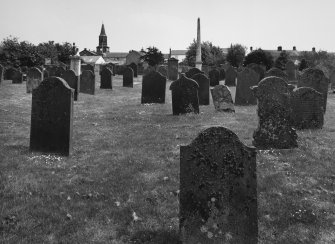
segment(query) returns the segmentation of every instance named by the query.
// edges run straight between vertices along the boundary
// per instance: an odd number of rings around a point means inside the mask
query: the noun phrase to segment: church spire
[[[103,22],[101,28],[100,36],[106,36],[104,25]]]

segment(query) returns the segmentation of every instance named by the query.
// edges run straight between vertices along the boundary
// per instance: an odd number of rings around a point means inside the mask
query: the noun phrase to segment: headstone
[[[134,63],[132,63],[128,66],[131,68],[132,68],[134,75],[135,79],[138,75],[137,70],[137,65]]]
[[[95,77],[94,73],[90,70],[84,70],[81,75],[80,78],[80,93],[83,93],[93,95],[95,94]]]
[[[291,114],[292,124],[296,129],[317,129],[323,127],[324,119],[323,99],[322,94],[318,92],[312,88],[308,87],[301,87],[292,92],[291,104],[292,110]]]
[[[230,90],[227,86],[223,85],[218,85],[211,89],[211,92],[214,106],[216,111],[223,112],[235,112],[234,105],[232,98],[232,96]]]
[[[123,73],[123,87],[133,87],[133,81],[134,73],[132,69],[133,68],[127,67],[126,67]]]
[[[57,66],[46,66],[46,68],[49,74],[49,77],[54,76],[60,77],[58,73],[58,69]]]
[[[113,76],[117,75],[116,74],[116,65],[113,63],[109,63],[106,65],[112,72]]]
[[[94,66],[90,64],[81,64],[81,69],[82,73],[84,70],[88,70],[92,71],[93,75],[94,73]]]
[[[232,66],[229,65],[225,72],[225,85],[228,86],[236,86],[236,80],[237,74],[235,70]]]
[[[13,74],[17,69],[16,69],[13,67],[8,67],[10,68],[5,68],[4,73],[4,80],[12,80]]]
[[[251,244],[258,244],[257,186],[256,159],[257,153],[255,148],[244,145],[239,139],[236,134],[224,127],[211,127],[201,132],[190,145],[180,147],[180,195],[179,199],[180,205],[180,225],[181,240],[183,244],[206,244],[210,243],[215,244],[231,243],[242,244],[246,243]]]
[[[335,69],[331,74],[329,80],[330,78],[331,88],[334,92],[335,88]]]
[[[248,64],[247,67],[248,68],[252,69],[253,70],[257,73],[258,73],[259,77],[259,81],[258,82],[264,78],[265,76],[265,70],[264,66],[258,65],[260,64],[250,63],[252,64]]]
[[[188,70],[185,74],[186,77],[188,78],[192,78],[194,75],[199,73],[204,74],[204,72],[203,72],[197,68],[192,68]]]
[[[213,70],[209,71],[210,86],[214,86],[219,85],[220,75],[220,74],[219,70],[215,69],[211,69]]]
[[[210,82],[208,77],[204,74],[198,73],[193,76],[192,79],[196,81],[199,87],[198,93],[199,101],[199,105],[209,105],[209,90]]]
[[[199,113],[199,105],[198,92],[199,86],[195,80],[187,78],[183,73],[180,78],[177,80],[171,83],[170,88],[172,92],[172,105],[173,115],[177,115],[189,113]]]
[[[287,84],[287,82],[281,78],[272,76],[264,78],[257,86],[251,87],[258,100],[258,112],[259,122],[258,127],[254,133],[253,137],[254,139],[253,144],[258,148],[267,149],[271,148],[286,149],[297,147],[297,136],[296,132],[292,127],[290,121],[290,93],[292,92],[293,88]]]
[[[69,87],[65,80],[58,77],[51,77],[42,81],[40,85],[32,92],[31,128],[30,135],[30,151],[39,151],[47,153],[55,153],[67,156],[70,154],[72,146],[72,135],[73,113],[73,100],[74,90]]]
[[[254,71],[254,70],[249,68],[245,68],[243,71],[238,73],[237,76],[237,81],[235,97],[235,105],[256,105],[257,103],[257,99],[254,95],[250,87],[257,85],[259,81],[259,74]]]
[[[181,73],[185,73],[189,71],[190,67],[189,69],[189,66],[183,66],[185,65],[181,66]]]
[[[219,71],[219,78],[220,82],[221,80],[225,80],[225,70],[222,68],[220,68]]]
[[[0,84],[4,79],[4,68],[0,63]]]
[[[56,76],[58,77],[62,77],[62,76],[65,72],[66,71],[64,67],[60,66],[57,66],[56,69]]]
[[[101,81],[100,88],[103,89],[112,89],[112,71],[108,68],[106,67],[102,69],[101,74]]]
[[[38,68],[34,67],[28,70],[27,76],[26,89],[27,93],[31,93],[33,90],[33,89],[37,88],[42,81],[43,75],[41,71]]]
[[[49,77],[49,73],[45,68],[43,71],[43,79],[45,79]]]
[[[203,63],[202,67],[201,71],[202,69],[202,73],[203,71],[205,75],[208,76],[209,76],[210,69],[211,70],[213,69],[207,65],[204,65]]]
[[[12,83],[15,84],[19,84],[23,82],[23,73],[21,71],[14,69],[12,73]]]
[[[296,79],[296,69],[295,65],[293,61],[289,60],[286,64],[285,66],[287,77],[288,75],[288,81],[295,81]]]
[[[328,87],[328,82],[324,74],[321,70],[313,68],[306,68],[302,73],[298,81],[298,83],[297,87],[310,87],[321,93],[323,96],[323,104],[324,112],[326,112],[327,99]]]
[[[77,101],[78,99],[78,93],[80,88],[79,87],[78,77],[76,76],[74,71],[72,70],[68,70],[64,72],[61,77],[63,79],[66,81],[70,88],[74,89],[74,101]]]
[[[178,79],[178,64],[179,60],[175,58],[169,58],[168,61],[168,79],[174,81]]]
[[[168,71],[167,73],[167,68],[165,66],[161,65],[159,66],[157,71],[163,75],[163,76],[167,77],[168,73],[167,75]]]
[[[165,77],[158,72],[156,71],[152,71],[147,74],[143,76],[142,83],[142,93],[141,102],[142,104],[153,103],[165,103],[166,82],[166,77]]]
[[[275,67],[274,67],[270,69],[265,73],[265,77],[275,76],[283,79],[287,82],[288,82],[288,78],[287,74],[286,74],[281,70]]]

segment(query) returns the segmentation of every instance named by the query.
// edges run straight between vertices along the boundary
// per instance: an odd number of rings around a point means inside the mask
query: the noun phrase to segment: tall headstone
[[[222,68],[220,68],[219,71],[220,72],[219,79],[220,81],[225,80],[225,70]]]
[[[19,84],[23,82],[23,73],[21,71],[14,69],[12,73],[12,83],[15,84]]]
[[[225,85],[228,86],[236,86],[236,81],[237,73],[234,68],[230,65],[229,65],[226,70],[225,73]]]
[[[165,103],[166,82],[166,77],[165,77],[158,72],[156,71],[152,71],[147,74],[143,76],[142,85],[142,91],[141,102],[142,104],[153,103]]]
[[[249,68],[253,70],[257,73],[258,73],[259,77],[259,81],[263,79],[265,76],[265,67],[258,64],[252,63],[250,64],[249,65],[248,63],[247,68]]]
[[[93,95],[95,94],[95,77],[94,73],[90,70],[83,70],[83,71],[80,78],[80,93],[83,93]]]
[[[199,74],[204,74],[204,72],[203,72],[197,68],[192,68],[188,70],[185,74],[187,78],[191,78],[196,74],[201,73]]]
[[[285,67],[286,73],[288,77],[288,81],[296,81],[296,68],[294,62],[291,60],[290,60],[286,63]]]
[[[72,136],[73,114],[73,100],[74,90],[70,88],[64,80],[58,77],[50,77],[41,82],[41,83],[32,93],[31,127],[30,134],[30,151],[38,151],[48,153],[55,153],[67,156],[70,154],[72,146]]]
[[[38,68],[34,67],[28,70],[27,75],[26,89],[27,93],[31,93],[33,90],[33,89],[37,88],[42,81],[43,75],[43,74]]]
[[[133,81],[134,73],[132,69],[133,68],[127,67],[124,69],[123,76],[123,87],[133,87]]]
[[[162,65],[160,65],[157,70],[157,71],[163,75],[163,76],[167,77],[168,76],[168,72],[166,67]]]
[[[210,82],[209,78],[205,75],[200,73],[193,75],[192,79],[196,81],[199,87],[198,93],[199,101],[199,105],[209,105],[210,101],[209,100],[209,90]]]
[[[201,132],[193,141],[190,145],[180,147],[180,193],[179,197],[180,207],[180,222],[179,226],[181,235],[181,240],[183,244],[209,243],[216,244],[223,243],[258,244],[257,187],[256,160],[257,153],[255,148],[244,145],[239,139],[236,134],[224,127],[211,127]]]
[[[138,64],[133,63],[132,62],[129,66],[133,71],[135,79],[138,75],[138,73],[137,70],[138,72],[137,65]]]
[[[278,77],[272,76],[264,78],[257,86],[251,87],[258,100],[258,111],[259,123],[257,128],[253,135],[254,140],[252,144],[258,148],[267,149],[271,148],[284,149],[288,149],[297,147],[297,135],[295,129],[292,128],[290,121],[291,108],[290,103],[290,94],[294,88],[288,85],[286,81]]]
[[[83,72],[85,70],[89,70],[93,72],[94,75],[94,66],[90,64],[81,64],[81,72]]]
[[[13,67],[11,67],[7,68],[9,67],[5,68],[4,73],[4,80],[12,80],[13,73],[18,69],[16,69]]]
[[[211,89],[211,92],[214,106],[216,111],[223,112],[235,112],[234,105],[232,98],[232,96],[230,90],[227,86],[223,85],[218,85]]]
[[[219,70],[215,69],[211,69],[213,70],[209,71],[210,86],[214,86],[219,85],[220,75],[220,74]]]
[[[0,84],[4,79],[4,68],[0,63]]]
[[[187,78],[183,73],[180,78],[177,80],[171,83],[170,88],[172,92],[172,105],[173,115],[177,115],[189,113],[199,113],[199,105],[198,92],[199,86],[195,80]]]
[[[74,89],[74,101],[77,101],[78,99],[79,88],[78,79],[74,71],[72,70],[66,70],[62,75],[62,77],[61,78],[65,80],[70,88]]]
[[[292,92],[291,105],[292,109],[291,113],[292,125],[297,129],[317,129],[323,127],[324,119],[323,98],[322,94],[318,92],[314,89],[309,87],[300,87]]]
[[[335,88],[335,69],[331,74],[329,80],[330,78],[331,88],[334,92]]]
[[[238,73],[237,76],[237,81],[235,97],[235,105],[256,105],[257,103],[257,99],[254,95],[250,87],[257,85],[259,81],[259,76],[254,70],[249,68],[245,68],[243,71]]]
[[[101,72],[101,81],[100,88],[103,89],[112,89],[112,71],[108,68],[106,67],[105,66]]]
[[[43,72],[43,80],[49,77],[50,76],[48,71],[46,70],[48,69],[44,69]]]
[[[195,67],[199,69],[200,70],[202,70],[202,62],[201,45],[201,41],[200,24],[200,18],[198,18],[197,23],[197,37],[196,54]]]
[[[168,59],[168,79],[172,81],[174,81],[178,79],[178,64],[179,60],[175,58],[174,59],[173,57]]]
[[[283,79],[287,82],[288,82],[288,75],[281,70],[275,67],[274,67],[270,69],[265,73],[265,77],[275,76]]]

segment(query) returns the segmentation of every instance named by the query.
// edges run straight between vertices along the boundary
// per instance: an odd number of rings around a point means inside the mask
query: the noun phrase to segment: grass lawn
[[[122,88],[122,76],[115,76],[113,82],[113,90],[100,90],[98,83],[95,96],[80,94],[78,102],[74,102],[73,141],[73,151],[71,157],[64,157],[29,152],[31,94],[26,94],[25,84],[11,84],[11,80],[0,83],[0,243],[170,243],[178,243],[178,227],[179,149],[180,145],[187,145],[203,130],[212,126],[224,126],[235,132],[246,145],[251,145],[253,132],[257,126],[256,106],[235,106],[236,114],[215,112],[212,102],[210,106],[200,106],[200,115],[172,116],[171,93],[167,81],[166,104],[141,105],[141,77],[135,79],[134,88]],[[259,225],[259,243],[335,243],[335,94],[329,93],[324,129],[298,131],[298,140],[299,148],[290,150],[259,150],[257,154],[258,207]]]

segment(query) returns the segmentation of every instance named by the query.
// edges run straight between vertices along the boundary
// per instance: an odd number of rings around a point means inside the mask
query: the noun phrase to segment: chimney
[[[253,51],[253,47],[251,45],[250,49],[251,53]]]
[[[312,50],[312,52],[315,52],[315,47],[313,47]]]
[[[293,51],[296,51],[296,46],[293,46]]]
[[[282,46],[278,46],[277,51],[282,51]]]

